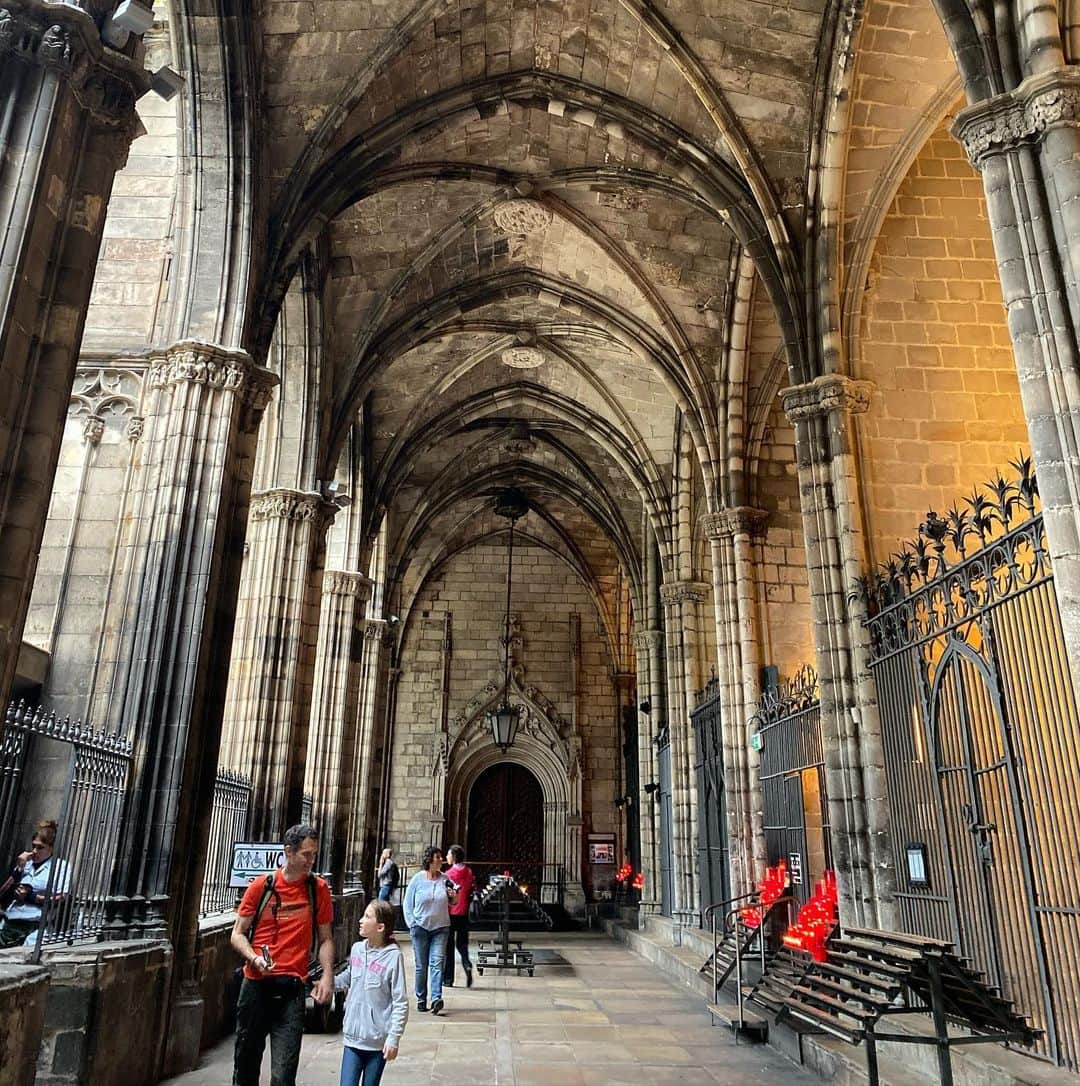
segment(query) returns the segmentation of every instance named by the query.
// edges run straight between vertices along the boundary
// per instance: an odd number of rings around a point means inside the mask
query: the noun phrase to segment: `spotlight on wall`
[[[659,790],[660,786],[657,782],[650,782],[644,785],[644,790],[646,794],[652,796]]]
[[[153,9],[144,6],[136,0],[121,0],[115,11],[107,17],[102,27],[101,35],[103,42],[116,49],[123,49],[127,44],[131,33],[140,36],[153,25]]]
[[[185,79],[178,73],[166,65],[151,74],[150,88],[165,101],[171,100],[180,90],[184,85]]]
[[[639,711],[644,714],[651,714],[651,703],[649,700],[645,700],[640,703],[639,707]]]
[[[387,619],[388,624],[391,626],[396,626],[400,621],[400,617],[397,615],[390,615]]]
[[[628,794],[616,797],[614,804],[617,809],[621,809],[631,807],[633,803],[633,797]]]

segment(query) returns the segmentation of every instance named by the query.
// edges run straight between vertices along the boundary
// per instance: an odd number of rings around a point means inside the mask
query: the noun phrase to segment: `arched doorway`
[[[478,876],[492,871],[507,869],[522,884],[536,886],[542,881],[544,855],[544,802],[541,784],[527,768],[516,763],[500,762],[485,769],[476,779],[469,793],[467,830],[467,855]]]

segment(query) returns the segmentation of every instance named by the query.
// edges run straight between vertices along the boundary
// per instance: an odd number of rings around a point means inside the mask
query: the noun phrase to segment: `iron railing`
[[[106,926],[105,904],[111,892],[133,748],[127,738],[97,730],[81,722],[62,719],[42,707],[29,707],[21,703],[8,705],[0,747],[0,810],[3,814],[7,849],[13,850],[16,811],[33,740],[50,740],[70,747],[69,768],[42,914],[35,942],[34,960],[39,960],[43,946],[99,937]]]
[[[805,664],[786,683],[764,691],[748,727],[758,748],[767,862],[771,866],[782,860],[786,863],[795,896],[804,903],[810,897],[814,883],[831,867],[829,823],[817,673],[811,665]]]
[[[233,846],[236,842],[246,840],[249,822],[252,790],[251,780],[241,774],[226,769],[219,770],[215,779],[206,865],[200,903],[200,915],[204,917],[230,911],[235,907],[240,891],[229,886]]]
[[[856,589],[867,605],[872,670],[879,704],[901,920],[908,931],[952,941],[1044,1034],[1038,1050],[1073,1069],[1080,1068],[1080,974],[1080,893],[1069,851],[1080,838],[1080,807],[1075,786],[1080,777],[1080,725],[1035,477],[1029,458],[1014,461],[1012,479],[997,478],[941,516],[930,511],[916,538]]]

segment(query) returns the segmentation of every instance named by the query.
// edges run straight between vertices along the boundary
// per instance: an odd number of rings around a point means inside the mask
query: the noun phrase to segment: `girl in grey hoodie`
[[[386,901],[376,900],[368,904],[358,929],[363,940],[352,944],[348,966],[335,976],[335,990],[348,990],[344,1015],[344,1048],[340,1080],[341,1086],[378,1086],[386,1063],[396,1058],[401,1036],[408,1016],[408,1002],[402,953],[392,936],[394,919],[394,908]]]

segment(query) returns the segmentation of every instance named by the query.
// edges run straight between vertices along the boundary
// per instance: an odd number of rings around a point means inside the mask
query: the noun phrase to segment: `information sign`
[[[233,853],[228,887],[241,889],[247,887],[256,877],[272,873],[278,868],[284,865],[285,859],[283,848],[280,844],[268,843],[237,842],[233,846]]]

